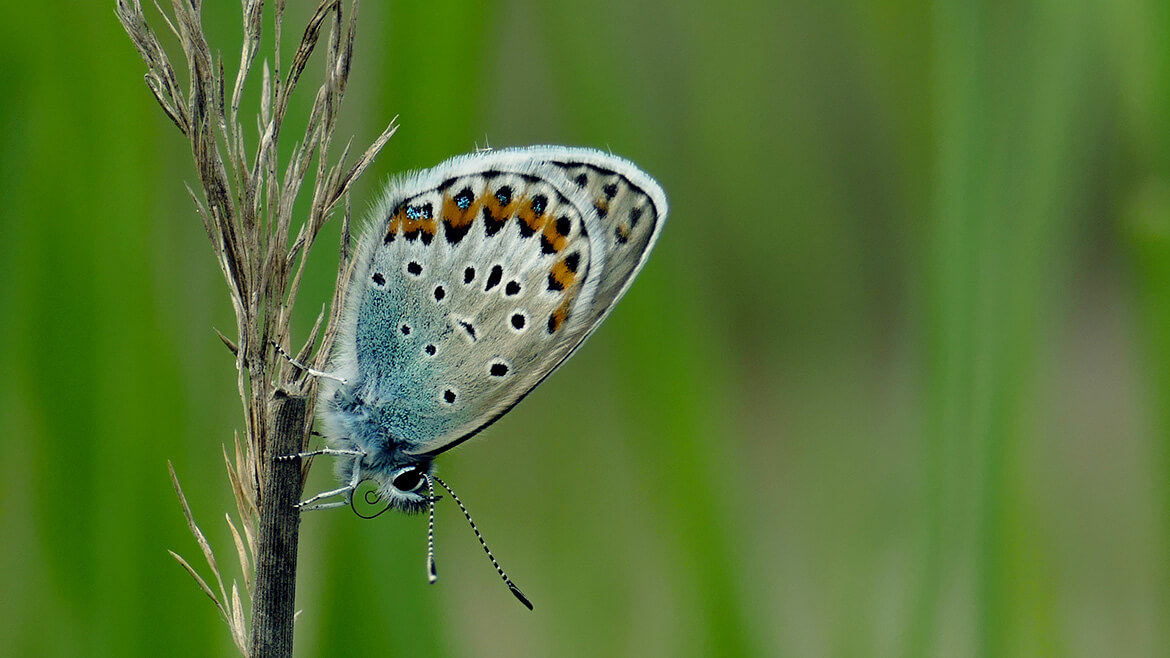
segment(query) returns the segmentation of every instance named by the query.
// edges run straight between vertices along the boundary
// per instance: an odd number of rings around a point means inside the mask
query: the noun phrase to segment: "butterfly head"
[[[425,511],[432,499],[433,486],[429,482],[433,468],[433,462],[427,461],[401,464],[384,468],[369,468],[368,464],[363,466],[362,476],[374,484],[376,489],[367,491],[363,497],[366,504],[381,506],[384,510],[392,509],[411,514]],[[354,510],[361,516],[367,516],[355,506]]]

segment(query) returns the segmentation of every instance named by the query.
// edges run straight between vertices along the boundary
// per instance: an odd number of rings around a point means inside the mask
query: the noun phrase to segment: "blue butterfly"
[[[408,513],[421,511],[435,501],[432,480],[452,491],[432,473],[435,457],[475,435],[507,412],[566,360],[600,324],[631,284],[660,234],[668,210],[664,192],[654,180],[629,161],[594,149],[553,146],[477,151],[392,181],[360,240],[349,274],[338,341],[320,388],[318,407],[329,449],[312,453],[338,455],[341,487],[305,500],[303,509],[349,505],[360,482],[371,480],[389,506]],[[331,496],[344,496],[343,502],[316,503]],[[500,570],[501,575],[521,600],[531,606]]]

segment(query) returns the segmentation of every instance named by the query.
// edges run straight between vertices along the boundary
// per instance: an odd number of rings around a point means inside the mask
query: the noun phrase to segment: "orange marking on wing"
[[[473,223],[479,212],[481,198],[474,199],[466,210],[460,209],[456,201],[449,195],[445,195],[443,205],[443,220],[448,224],[454,228],[459,228]]]
[[[545,225],[542,235],[546,242],[550,244],[555,252],[563,250],[568,243],[568,238],[560,234],[557,230],[557,222],[553,221],[548,221]]]
[[[544,227],[547,222],[548,213],[537,215],[532,206],[532,200],[525,196],[521,201],[517,215],[523,224],[533,232],[539,231]]]
[[[602,197],[595,200],[594,205],[598,212],[601,217],[604,218],[607,216],[609,208],[609,203],[607,199]]]
[[[421,231],[433,236],[436,234],[438,221],[432,215],[428,217],[421,217],[417,219],[411,219],[403,213],[402,218],[402,228],[405,233],[409,233],[413,231]]]
[[[401,229],[402,225],[405,220],[405,207],[392,216],[387,233],[387,237],[393,235],[397,235]]]
[[[500,222],[510,218],[520,204],[518,199],[514,198],[506,205],[502,205],[494,193],[488,192],[476,199],[476,203],[473,203],[473,207],[479,203],[481,203],[486,207],[495,221]]]
[[[569,314],[569,308],[572,302],[574,296],[566,296],[564,301],[554,310],[550,317],[551,327],[552,332],[558,331],[567,319]]]
[[[574,284],[576,277],[576,273],[567,266],[564,260],[556,262],[551,271],[551,275],[561,287],[562,289],[566,289]]]

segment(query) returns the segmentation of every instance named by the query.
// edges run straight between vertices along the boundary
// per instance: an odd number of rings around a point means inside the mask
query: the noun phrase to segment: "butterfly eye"
[[[422,473],[419,469],[411,467],[404,470],[392,479],[392,485],[398,490],[405,493],[412,493],[420,490],[425,481]]]

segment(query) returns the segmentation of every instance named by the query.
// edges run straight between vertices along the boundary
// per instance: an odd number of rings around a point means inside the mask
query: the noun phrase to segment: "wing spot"
[[[548,277],[548,290],[553,291],[560,291],[572,286],[576,278],[576,273],[580,258],[579,253],[573,253],[553,266]]]
[[[641,217],[643,213],[643,209],[640,207],[633,207],[629,212],[629,221],[631,226],[636,226]]]
[[[409,274],[417,277],[422,275],[423,269],[422,265],[415,261],[410,261],[407,266],[406,269]]]
[[[489,374],[494,377],[503,377],[508,374],[509,368],[507,364],[503,362],[499,361],[492,363],[489,369]]]
[[[510,322],[513,328],[519,331],[524,329],[526,325],[527,320],[525,316],[521,313],[516,313],[511,316]]]
[[[437,303],[443,300],[446,294],[445,289],[440,285],[435,288],[433,293],[435,299]]]
[[[428,356],[435,356],[437,349],[434,344],[429,344],[425,346],[424,351]]]
[[[542,229],[546,223],[543,218],[549,199],[543,195],[536,195],[524,203],[519,204],[520,208],[517,214],[518,222],[517,222],[521,237],[527,238],[532,236],[537,231]]]
[[[434,220],[432,204],[428,202],[421,205],[408,205],[405,210],[405,219],[402,223],[404,237],[411,242],[421,238],[423,243],[429,245],[433,239],[437,228]]]
[[[444,402],[448,404],[452,404],[456,401],[457,395],[455,391],[451,389],[446,389],[443,393],[443,398]]]
[[[506,206],[511,203],[513,191],[510,186],[505,185],[499,188],[496,192],[496,198],[501,206]]]
[[[521,286],[519,282],[513,280],[508,282],[505,289],[505,294],[509,296],[514,296],[520,293],[521,289]]]
[[[574,180],[578,186],[584,187],[588,182],[588,178],[585,173],[581,173],[576,176]]]
[[[454,197],[457,207],[461,210],[467,210],[470,206],[474,198],[474,196],[470,188],[465,188]]]
[[[473,282],[476,275],[476,271],[474,267],[467,267],[464,271],[464,285],[469,284]]]
[[[372,277],[373,282],[380,287],[385,285],[385,278],[383,274],[379,272],[375,272]]]
[[[482,215],[484,222],[485,236],[489,237],[493,236],[501,230],[505,225],[507,220],[507,216],[497,218],[489,206],[486,203],[482,208]]]
[[[412,329],[409,324],[403,324],[400,326],[400,330],[403,335],[408,335],[411,333]]]
[[[490,273],[483,292],[491,291],[490,290],[499,284],[502,279],[502,266],[498,265],[494,265]]]
[[[470,338],[473,342],[477,340],[476,330],[474,325],[472,323],[464,321],[459,321],[460,325]]]
[[[624,244],[628,243],[630,230],[626,225],[622,224],[615,227],[614,232],[617,244]]]
[[[618,188],[617,183],[611,183],[603,186],[603,192],[606,198],[612,200],[616,195]]]

